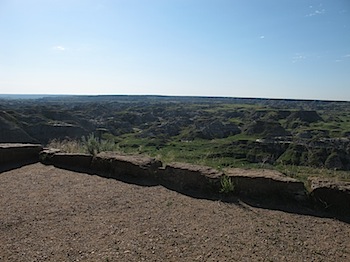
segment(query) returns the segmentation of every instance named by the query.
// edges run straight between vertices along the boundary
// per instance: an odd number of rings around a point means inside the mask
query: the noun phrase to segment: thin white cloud
[[[306,17],[310,17],[318,15],[322,15],[326,13],[326,10],[324,9],[320,9],[316,10],[312,12],[307,15],[306,16]]]
[[[292,59],[292,63],[296,63],[306,59],[306,56],[302,54],[297,53],[297,54],[294,55]]]
[[[59,46],[53,46],[52,49],[58,51],[66,51],[66,48],[62,46],[58,45]]]
[[[347,54],[342,57],[346,58],[350,58],[350,54]]]
[[[258,38],[263,39],[266,37],[263,35]]]

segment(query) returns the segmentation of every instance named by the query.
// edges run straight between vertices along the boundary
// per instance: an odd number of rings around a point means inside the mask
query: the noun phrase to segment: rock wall
[[[317,180],[312,180],[311,185],[311,192],[308,193],[303,183],[295,179],[286,176],[276,171],[260,169],[259,170],[234,168],[226,169],[222,172],[212,168],[208,167],[183,163],[171,163],[163,166],[161,162],[153,158],[137,155],[124,155],[111,152],[101,153],[94,157],[84,154],[68,154],[60,153],[50,150],[45,150],[40,154],[45,163],[73,170],[86,172],[100,175],[106,177],[135,182],[145,185],[162,185],[174,190],[184,193],[198,194],[210,198],[214,195],[219,193],[221,186],[221,180],[223,176],[229,177],[234,185],[234,194],[240,196],[257,197],[263,199],[275,199],[279,201],[301,201],[304,203],[312,204],[326,211],[350,215],[350,185],[345,183],[346,187],[341,183],[328,181],[327,187]]]
[[[277,171],[271,170],[260,169],[256,169],[246,170],[237,168],[231,169],[225,169],[225,174],[229,176],[233,181],[235,186],[235,190],[239,193],[252,196],[263,196],[267,197],[272,196],[277,196],[295,199],[298,200],[306,200],[306,190],[302,182],[292,178],[286,176]]]
[[[44,163],[71,170],[84,172],[145,185],[162,185],[174,190],[184,193],[199,193],[206,197],[210,197],[214,194],[218,195],[221,187],[222,178],[226,176],[233,182],[235,195],[260,197],[267,199],[272,198],[280,200],[287,199],[313,203],[324,210],[348,216],[350,212],[350,183],[318,178],[309,178],[310,195],[306,190],[303,183],[273,170],[250,170],[234,168],[226,169],[222,172],[209,167],[182,163],[171,163],[165,166],[157,159],[139,155],[125,155],[112,152],[105,152],[94,156],[86,154],[74,154],[62,153],[55,149],[43,149],[41,145],[29,144],[0,144],[0,172],[6,170],[14,164],[20,166],[19,163],[32,163],[40,161]]]
[[[39,161],[39,154],[42,150],[42,146],[37,144],[20,144],[16,143],[16,144],[7,143],[5,144],[0,144],[0,171],[2,171],[16,167],[26,164],[37,162]]]
[[[209,167],[190,164],[184,163],[169,163],[165,168],[158,170],[158,177],[162,184],[166,185],[166,186],[177,190],[194,191],[198,191],[202,192],[207,193],[214,191],[218,192],[219,190],[220,179],[223,175],[223,173],[215,169]]]
[[[337,181],[329,179],[317,177],[312,177],[307,180],[311,189],[311,194],[312,199],[315,203],[315,204],[328,211],[334,212],[346,215],[350,213],[350,182],[345,182]]]
[[[187,191],[209,194],[214,192],[219,193],[221,186],[221,180],[224,175],[229,176],[235,186],[235,193],[241,195],[267,196],[280,198],[282,196],[292,199],[301,200],[306,199],[306,191],[302,182],[296,180],[285,176],[277,171],[267,170],[256,170],[228,169],[223,172],[217,170],[210,167],[196,165],[184,163],[171,163],[163,166],[161,162],[153,158],[137,155],[125,155],[112,152],[106,152],[98,154],[94,157],[86,154],[73,154],[61,153],[50,150],[44,150],[41,154],[42,163],[52,164],[58,167],[101,175],[106,177],[125,180],[127,178],[145,182],[146,180],[156,184],[160,184],[172,189],[184,192]]]

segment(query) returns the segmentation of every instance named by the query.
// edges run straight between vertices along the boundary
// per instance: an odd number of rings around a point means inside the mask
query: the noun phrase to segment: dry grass
[[[80,141],[74,140],[70,140],[66,139],[62,140],[54,139],[48,143],[47,147],[52,148],[56,148],[61,150],[62,152],[67,153],[85,153],[86,151],[83,145]]]

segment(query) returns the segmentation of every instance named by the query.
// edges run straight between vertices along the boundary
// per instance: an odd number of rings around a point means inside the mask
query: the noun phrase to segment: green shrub
[[[82,137],[82,141],[83,145],[88,153],[94,156],[98,154],[101,150],[100,146],[100,142],[98,138],[93,135],[95,134],[91,133],[87,138],[84,136]]]
[[[119,151],[116,145],[113,141],[109,140],[101,140],[99,146],[100,152],[107,151]]]
[[[233,182],[229,176],[225,175],[223,176],[222,176],[220,180],[221,186],[220,193],[227,194],[233,193],[235,187]]]
[[[93,133],[91,133],[87,138],[84,136],[83,135],[82,140],[83,147],[84,147],[86,152],[94,156],[101,152],[106,151],[119,151],[119,149],[114,142],[115,141],[109,140],[100,140],[99,138],[95,137]]]

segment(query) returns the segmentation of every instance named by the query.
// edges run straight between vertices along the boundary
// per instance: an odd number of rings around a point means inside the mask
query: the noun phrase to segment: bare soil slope
[[[145,187],[90,175],[68,171],[37,163],[7,172],[0,173],[0,261],[350,261],[350,225],[337,220],[289,213],[253,207],[243,203],[228,204],[223,202],[192,198],[167,189],[161,186]]]

